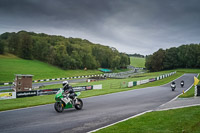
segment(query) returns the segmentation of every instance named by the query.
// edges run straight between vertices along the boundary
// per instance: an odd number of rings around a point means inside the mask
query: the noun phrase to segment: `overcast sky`
[[[67,37],[76,37],[86,39],[94,43],[98,43],[117,48],[119,52],[133,53],[137,53],[145,55],[151,54],[161,48],[165,49],[167,48],[179,46],[183,44],[200,43],[200,0],[0,0],[0,34],[7,32],[16,32],[23,30],[39,33],[45,33],[53,35],[61,35]]]

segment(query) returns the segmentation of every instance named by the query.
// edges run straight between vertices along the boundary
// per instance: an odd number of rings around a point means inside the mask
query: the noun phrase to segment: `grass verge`
[[[139,132],[146,133],[161,133],[159,132],[166,133],[199,133],[200,129],[200,114],[199,109],[200,111],[200,106],[196,106],[194,107],[190,107],[179,109],[165,111],[151,112],[135,118],[127,120],[127,121],[119,123],[107,128],[97,131],[97,133],[122,133],[120,132],[129,133],[141,133]]]
[[[191,88],[185,93],[179,96],[179,98],[185,98],[194,97],[195,89],[195,87],[193,85],[192,88]],[[200,76],[200,74],[198,77],[199,80]]]
[[[191,88],[185,93],[179,96],[179,98],[185,98],[194,97],[194,95],[195,87],[193,85],[192,88]]]

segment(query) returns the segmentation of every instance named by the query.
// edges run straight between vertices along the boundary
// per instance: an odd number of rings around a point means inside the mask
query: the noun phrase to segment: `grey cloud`
[[[112,47],[116,47],[121,52],[133,53],[138,52],[142,54],[148,54],[152,53],[160,48],[168,48],[174,46],[178,46],[185,43],[199,43],[199,36],[200,31],[198,27],[200,26],[200,1],[196,0],[150,0],[100,0],[44,0],[19,0],[21,1],[13,0],[0,0],[0,32],[10,31],[27,30],[37,32],[42,32],[50,34],[59,34],[68,37],[79,37],[87,39],[96,43],[101,43]]]

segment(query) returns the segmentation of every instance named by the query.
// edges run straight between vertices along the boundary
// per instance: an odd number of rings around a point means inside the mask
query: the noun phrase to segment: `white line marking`
[[[193,104],[191,105],[181,106],[168,108],[155,110],[153,111],[164,111],[173,109],[177,109],[182,108],[196,106],[200,106],[200,104]]]
[[[156,111],[154,112],[159,111],[164,111],[173,109],[177,109],[182,108],[196,106],[200,106],[200,104],[194,104],[192,105],[182,106],[169,108],[158,110],[149,110],[138,114],[127,118],[122,120],[108,125],[94,130],[87,132],[88,133],[92,133],[100,130],[114,125],[128,120],[136,117],[139,116],[143,115],[150,112],[152,112]]]
[[[9,83],[4,83],[4,85],[9,85]]]
[[[143,112],[135,115],[122,120],[108,125],[94,130],[87,132],[88,133],[92,133],[97,131],[108,127],[116,124],[122,122],[126,121],[132,118],[134,118],[138,116],[140,116],[146,113],[151,112],[154,110],[149,110],[144,112]]]
[[[37,107],[45,106],[50,105],[55,103],[50,103],[52,104],[39,105],[30,107],[20,108],[11,110],[1,111],[0,112],[0,113],[7,112],[15,111],[20,110],[29,109]]]

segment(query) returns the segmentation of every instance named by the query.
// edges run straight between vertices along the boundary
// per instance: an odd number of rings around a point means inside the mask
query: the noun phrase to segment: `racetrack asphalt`
[[[53,104],[46,105],[28,108],[9,111],[0,112],[0,132],[11,133],[45,133],[43,132],[54,133],[60,132],[67,133],[74,133],[72,132],[80,133],[87,132],[110,124],[124,119],[148,110],[153,110],[164,104],[171,100],[178,95],[184,90],[188,89],[193,83],[194,79],[192,78],[198,74],[185,74],[179,78],[175,81],[177,85],[176,90],[171,92],[170,83],[162,86],[145,88],[104,95],[86,98],[82,99],[84,104],[83,109],[79,111],[72,109],[64,110],[63,113],[57,113],[54,109]],[[185,86],[181,89],[180,84],[181,79],[185,81]]]

